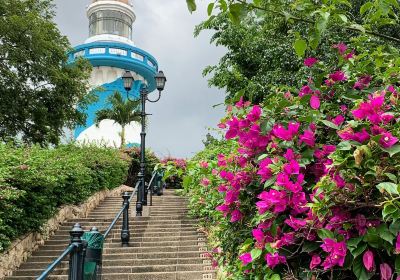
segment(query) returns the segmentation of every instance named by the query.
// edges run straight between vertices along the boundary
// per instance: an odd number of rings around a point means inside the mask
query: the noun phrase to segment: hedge
[[[42,148],[38,146],[28,147],[15,147],[0,143],[0,251],[4,251],[15,238],[32,231],[38,231],[45,221],[52,217],[61,205],[70,204],[79,204],[96,192],[106,189],[113,189],[125,182],[129,168],[130,160],[125,159],[118,150],[98,147],[79,147],[72,145],[60,146],[53,149]]]

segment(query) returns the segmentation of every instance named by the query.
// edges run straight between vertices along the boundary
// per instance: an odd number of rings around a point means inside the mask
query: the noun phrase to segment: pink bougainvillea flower
[[[308,67],[311,67],[318,62],[318,59],[317,59],[313,57],[308,57],[310,58],[306,58],[304,61],[304,65]]]
[[[320,256],[319,256],[315,254],[315,255],[312,256],[310,264],[310,269],[312,270],[321,264],[321,260]]]
[[[334,45],[333,44],[333,48],[339,49],[338,50],[340,55],[342,55],[346,52],[347,48],[347,45],[342,42],[339,43]]]
[[[210,184],[210,180],[207,178],[202,178],[200,184],[201,182],[201,185],[205,186],[209,186]]]
[[[364,267],[365,267],[367,271],[371,272],[373,269],[375,265],[374,259],[374,255],[372,251],[369,250],[365,252],[363,256],[363,261]]]
[[[291,141],[293,138],[298,132],[300,125],[299,123],[294,123],[290,122],[288,126],[288,129],[286,129],[281,125],[277,125],[273,128],[272,132],[274,135],[276,137],[282,140],[289,141]]]
[[[219,167],[225,167],[227,164],[225,157],[225,155],[221,154],[220,153],[217,157],[218,161],[218,163],[217,163]]]
[[[394,137],[390,132],[386,132],[382,134],[382,136],[379,141],[380,145],[384,148],[389,148],[396,144],[398,142],[398,138]]]
[[[335,82],[344,81],[348,80],[347,79],[347,78],[344,72],[339,70],[340,71],[337,71],[329,75],[329,79],[330,79]]]
[[[247,119],[253,122],[254,122],[260,119],[262,112],[261,108],[259,107],[261,106],[255,105],[247,116]]]
[[[351,140],[353,139],[354,133],[353,129],[350,127],[348,127],[342,130],[337,132],[338,136],[342,139],[346,141]]]
[[[395,250],[396,254],[400,254],[400,232],[397,236],[395,247]]]
[[[314,132],[310,130],[306,130],[299,138],[300,140],[300,144],[303,143],[311,147],[314,147],[315,145],[315,137]]]
[[[391,280],[393,272],[392,273],[392,268],[386,263],[382,263],[384,264],[380,264],[380,272],[381,280]]]
[[[291,160],[291,161],[283,166],[284,172],[288,175],[295,175],[299,174],[300,168],[300,167],[299,163],[295,160]]]
[[[312,88],[311,90],[310,86],[306,85],[302,87],[299,92],[299,97],[302,97],[306,95],[311,94],[313,93]]]
[[[337,116],[331,120],[331,122],[338,126],[342,125],[345,120],[344,116],[340,115]]]
[[[234,105],[238,108],[243,108],[244,106],[244,102],[243,97],[244,96],[240,97],[240,100]]]
[[[229,190],[226,192],[225,199],[225,203],[226,205],[230,205],[237,201],[239,197],[239,191],[233,190]]]
[[[264,235],[263,231],[260,229],[253,229],[252,232],[252,234],[255,240],[259,243],[263,243],[264,241],[265,236]]]
[[[348,53],[343,56],[344,59],[347,60],[354,58],[355,54],[355,50],[352,50],[352,51]]]
[[[274,207],[273,213],[279,213],[284,212],[287,206],[288,199],[285,191],[279,191],[272,189],[268,191],[263,191],[258,197],[261,201],[257,202],[256,205],[258,209],[260,214],[262,214],[269,210],[270,208]]]
[[[239,258],[242,262],[242,265],[245,266],[249,263],[253,262],[252,261],[252,258],[250,253],[245,253],[241,255],[240,254]]]
[[[320,100],[318,96],[316,95],[312,95],[311,99],[310,100],[310,104],[311,108],[315,109],[315,110],[319,109],[320,105]]]
[[[218,126],[220,129],[224,129],[228,127],[227,126],[225,123],[219,123]]]
[[[321,248],[326,252],[330,254],[326,257],[326,258],[322,264],[324,268],[324,270],[327,270],[335,266],[338,266],[343,267],[344,262],[347,254],[347,249],[345,241],[337,242],[335,240],[328,238],[327,238],[323,240],[323,245],[321,245]]]
[[[353,88],[357,90],[361,90],[369,86],[370,83],[372,79],[372,77],[368,75],[363,75],[365,76],[361,76],[354,85]]]
[[[288,225],[292,228],[293,228],[293,230],[297,231],[302,228],[306,226],[307,222],[305,220],[301,219],[297,219],[291,216],[289,216],[289,219],[286,219],[285,222]]]
[[[239,211],[241,210],[235,209],[231,214],[231,218],[230,222],[235,223],[233,222],[237,222],[241,220],[243,216],[241,212]]]
[[[336,146],[334,145],[324,145],[322,149],[324,150],[322,151],[326,154],[324,155],[329,155],[336,151]]]
[[[225,218],[230,211],[230,207],[227,205],[223,204],[218,206],[217,205],[216,210],[223,213]]]
[[[209,164],[208,166],[208,162],[204,161],[200,161],[200,163],[199,163],[201,168],[208,168]]]
[[[227,187],[224,185],[219,185],[218,188],[218,192],[226,192],[227,191]]]
[[[352,140],[356,141],[360,143],[363,143],[369,140],[370,138],[370,136],[364,127],[360,132],[354,133],[354,136],[353,134]]]
[[[296,157],[294,151],[291,149],[287,149],[285,154],[283,155],[286,160],[290,161],[295,159]]]
[[[278,253],[270,254],[272,253],[267,253],[265,257],[265,259],[269,268],[273,269],[278,265],[282,263],[286,263],[286,259],[284,256],[280,256]]]
[[[273,163],[271,159],[270,158],[266,158],[261,161],[259,165],[259,169],[257,173],[257,174],[261,176],[263,181],[265,181],[271,178],[272,176],[272,172],[270,168],[268,166]]]

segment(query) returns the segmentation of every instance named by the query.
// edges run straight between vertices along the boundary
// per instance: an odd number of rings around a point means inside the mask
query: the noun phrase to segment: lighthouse
[[[156,88],[154,77],[158,71],[158,63],[152,55],[136,46],[132,40],[133,26],[136,19],[133,4],[128,0],[92,0],[87,9],[87,16],[89,20],[89,37],[82,45],[76,46],[69,56],[70,63],[81,56],[87,59],[93,67],[89,82],[92,89],[97,97],[97,101],[84,110],[87,115],[86,124],[75,129],[74,136],[77,142],[86,143],[92,143],[116,147],[119,146],[120,140],[121,127],[112,120],[103,120],[98,126],[95,124],[96,112],[109,106],[107,101],[108,97],[118,90],[125,99],[127,95],[121,78],[125,71],[129,71],[133,74],[135,81],[129,94],[130,98],[139,98],[140,89],[144,83],[150,92]],[[133,122],[126,128],[126,138],[128,145],[137,145],[140,141],[140,124]]]

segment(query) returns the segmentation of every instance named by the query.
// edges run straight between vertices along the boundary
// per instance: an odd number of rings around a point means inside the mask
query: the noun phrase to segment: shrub
[[[234,106],[228,107],[228,116],[219,126],[225,130],[226,142],[210,147],[190,163],[184,185],[192,197],[191,204],[210,232],[211,240],[215,246],[214,252],[219,265],[226,271],[225,279],[376,279],[388,280],[400,275],[400,190],[398,178],[400,161],[399,128],[399,88],[395,85],[399,78],[395,58],[387,57],[388,65],[373,65],[367,56],[357,54],[364,46],[359,46],[352,50],[341,43],[333,46],[333,51],[338,54],[337,63],[334,68],[328,67],[314,58],[304,60],[310,75],[302,88],[292,92],[284,91],[267,97],[264,104],[253,106],[241,100]]]
[[[135,185],[137,181],[137,176],[140,170],[140,148],[136,147],[134,148],[124,149],[123,151],[126,156],[127,154],[127,156],[131,162],[126,183],[126,185],[133,187],[135,187]],[[146,182],[150,181],[155,167],[159,162],[159,160],[155,154],[151,151],[150,150],[146,150],[145,154],[146,158],[146,174],[145,178]]]
[[[46,149],[38,146],[26,147],[16,147],[0,144],[0,203],[0,251],[5,250],[12,240],[25,233],[39,230],[43,223],[52,216],[61,205],[68,204],[78,204],[82,202],[95,192],[106,189],[112,189],[122,184],[126,179],[129,162],[123,159],[119,151],[113,149],[93,147],[79,147],[71,145],[61,146],[54,149]]]
[[[164,178],[167,185],[167,187],[174,188],[181,188],[182,186],[183,175],[186,169],[187,164],[185,159],[180,159],[169,157],[164,159],[162,159],[160,164],[159,164],[154,168],[165,171],[164,172]]]

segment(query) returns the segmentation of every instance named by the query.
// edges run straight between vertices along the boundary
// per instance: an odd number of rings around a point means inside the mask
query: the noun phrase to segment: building
[[[132,30],[136,17],[132,3],[128,0],[93,0],[87,8],[87,14],[89,21],[89,37],[83,44],[75,47],[74,51],[70,53],[69,61],[73,61],[80,56],[89,60],[93,67],[90,79],[90,84],[98,97],[98,101],[85,110],[88,116],[85,126],[79,127],[74,132],[75,139],[79,142],[102,144],[119,147],[121,127],[110,120],[102,121],[98,128],[94,123],[96,112],[107,106],[107,98],[117,90],[126,98],[126,92],[124,88],[121,77],[126,70],[130,70],[136,79],[129,98],[138,98],[141,84],[145,82],[150,92],[156,88],[154,77],[158,70],[158,63],[153,56],[136,46],[132,40]],[[140,141],[140,124],[132,123],[126,130],[126,142],[130,145],[137,145]]]

